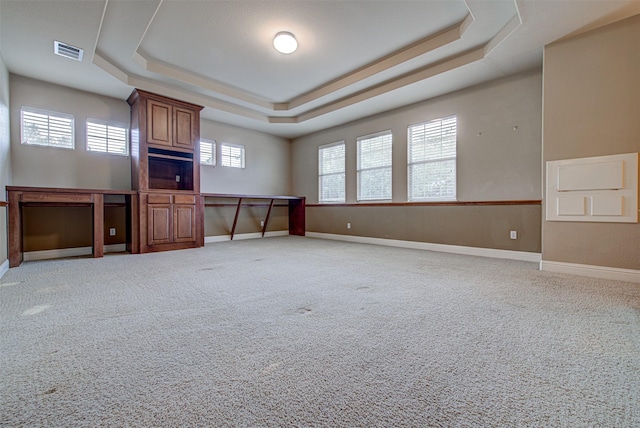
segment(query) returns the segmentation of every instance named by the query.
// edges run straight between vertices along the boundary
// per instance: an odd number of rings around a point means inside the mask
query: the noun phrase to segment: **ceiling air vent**
[[[54,41],[54,53],[61,56],[71,59],[81,61],[83,56],[83,49],[67,44],[58,41]]]

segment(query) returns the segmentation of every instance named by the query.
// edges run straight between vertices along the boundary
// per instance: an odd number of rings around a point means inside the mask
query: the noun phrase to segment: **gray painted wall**
[[[462,201],[541,200],[541,71],[533,71],[487,83],[444,96],[299,138],[292,141],[293,194],[307,196],[307,203],[312,204],[318,202],[318,146],[344,140],[346,144],[346,203],[356,203],[356,137],[386,130],[393,131],[393,202],[407,201],[407,126],[413,124],[451,115],[457,115],[458,131],[457,156],[457,200]]]
[[[13,184],[19,186],[31,186],[112,189],[130,189],[131,169],[129,157],[87,152],[86,147],[85,124],[87,117],[102,120],[109,120],[129,126],[130,118],[130,109],[126,101],[72,89],[12,74],[10,79],[11,101],[11,158],[13,169]],[[201,170],[201,191],[212,193],[236,193],[287,194],[290,189],[290,153],[289,140],[206,120],[200,120],[201,137],[222,142],[246,145],[246,169],[237,169],[218,166],[213,167],[202,165]],[[22,105],[73,114],[75,118],[76,148],[72,150],[23,145],[20,141],[20,111]]]
[[[346,203],[356,203],[356,137],[390,129],[393,133],[393,202],[407,202],[407,125],[456,114],[458,126],[457,155],[457,201],[541,200],[541,72],[537,70],[502,79],[424,102],[293,140],[292,150],[294,194],[306,196],[308,205],[318,204],[318,146],[342,140],[346,141]],[[307,230],[322,233],[337,234],[531,252],[540,252],[540,205],[488,206],[456,206],[452,207],[391,205],[387,206],[323,206],[307,206]],[[518,240],[508,239],[511,229],[518,232]]]
[[[125,190],[130,188],[131,167],[129,157],[90,152],[86,151],[86,118],[114,121],[128,126],[130,120],[129,106],[125,101],[89,93],[15,75],[11,75],[10,83],[11,93],[11,124],[12,168],[13,184],[17,186],[28,186],[109,189]],[[27,106],[71,114],[75,115],[75,150],[23,145],[21,144],[20,113],[22,106]]]
[[[216,141],[218,162],[216,166],[202,165],[200,169],[201,177],[201,193],[212,193],[274,195],[288,195],[290,191],[290,142],[286,139],[265,134],[204,119],[201,119],[200,132],[202,138]],[[220,146],[222,142],[245,145],[245,169],[240,169],[220,166]]]
[[[640,14],[627,19],[545,47],[544,62],[544,138],[543,149],[545,161],[640,152]],[[640,224],[557,222],[543,221],[543,260],[632,269],[640,269]]]
[[[9,113],[10,109],[9,84],[9,75],[4,62],[1,51],[0,52],[0,190],[0,200],[6,201],[5,185],[11,185],[11,173],[10,142],[10,126]],[[7,245],[8,241],[7,234],[7,208],[0,208],[0,266],[7,260]]]

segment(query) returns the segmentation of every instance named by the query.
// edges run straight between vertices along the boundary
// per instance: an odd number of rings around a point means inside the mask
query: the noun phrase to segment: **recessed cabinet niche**
[[[136,89],[127,100],[131,108],[131,131],[132,189],[138,191],[139,205],[138,217],[139,221],[138,241],[140,252],[160,251],[195,247],[204,245],[203,204],[200,194],[199,153],[199,114],[203,107]]]

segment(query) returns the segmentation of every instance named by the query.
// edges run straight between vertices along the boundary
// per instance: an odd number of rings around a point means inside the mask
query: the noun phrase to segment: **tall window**
[[[456,200],[456,149],[457,133],[456,116],[449,117],[409,126],[408,131],[408,197],[409,201],[432,200]]]
[[[200,164],[215,166],[216,164],[216,145],[215,141],[211,140],[200,140]]]
[[[319,147],[319,202],[323,203],[340,202],[345,202],[345,142],[340,142]]]
[[[74,116],[68,114],[53,112],[27,107],[21,109],[21,144],[46,146],[71,149],[74,149]]]
[[[245,146],[227,143],[221,143],[220,147],[221,157],[221,165],[225,167],[240,168],[245,168]]]
[[[91,152],[100,152],[126,156],[128,155],[127,135],[128,131],[126,127],[116,125],[98,121],[89,118],[86,123],[87,145],[87,150]]]
[[[392,134],[389,130],[382,133],[361,137],[357,139],[357,197],[358,201],[378,200],[390,200],[392,197]]]

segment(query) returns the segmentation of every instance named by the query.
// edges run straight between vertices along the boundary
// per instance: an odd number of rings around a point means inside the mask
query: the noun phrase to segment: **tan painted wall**
[[[245,146],[245,169],[222,167],[219,162],[216,166],[201,165],[201,193],[219,193],[269,195],[288,195],[290,191],[290,144],[287,139],[215,122],[201,118],[201,137],[216,141],[219,161],[220,143],[225,142],[235,144],[241,144]]]
[[[545,47],[544,59],[543,152],[545,161],[638,152],[640,148],[640,14],[627,19]],[[640,224],[548,222],[544,221],[542,230],[543,260],[632,269],[640,269]]]
[[[4,62],[1,51],[0,52],[0,190],[0,200],[7,201],[5,186],[11,184],[10,134],[10,118],[9,113],[10,109],[9,88],[9,75]],[[7,208],[0,208],[0,266],[6,261],[8,256],[7,243]]]
[[[356,203],[356,137],[390,129],[393,133],[393,202],[407,202],[407,125],[455,114],[458,120],[457,167],[457,198],[463,201],[541,200],[541,71],[531,71],[484,84],[431,100],[296,139],[292,142],[293,194],[307,196],[307,204],[316,204],[318,199],[318,146],[342,140],[346,141],[346,203]],[[325,233],[346,233],[346,222],[350,218],[353,227],[349,233],[359,236],[390,238],[458,245],[540,252],[540,206],[496,207],[379,207],[307,207],[307,230]],[[514,242],[509,239],[509,230],[517,230],[522,238]]]
[[[212,236],[229,235],[232,229],[236,211],[237,200],[229,199],[213,200],[207,197],[207,203],[225,204],[225,206],[205,207],[205,236]],[[242,206],[236,228],[235,234],[256,233],[261,232],[260,220],[264,221],[268,210],[268,206]],[[269,223],[268,222],[267,232],[278,231],[288,231],[288,207],[281,207],[275,206],[272,210]],[[263,205],[265,204],[265,200],[247,200],[248,203]],[[287,204],[280,202],[275,204]]]
[[[93,233],[92,212],[90,207],[23,207],[22,211],[23,227],[23,246],[25,252],[92,246]],[[106,206],[104,210],[104,245],[121,244],[126,243],[126,212],[125,207],[119,207]],[[116,228],[116,236],[109,236],[109,228]]]
[[[125,101],[76,90],[11,74],[10,82],[11,94],[11,122],[12,170],[13,184],[17,186],[31,186],[108,189],[126,190],[130,188],[131,167],[129,157],[87,152],[86,147],[86,118],[114,121],[128,126],[130,119],[129,107]],[[20,141],[20,111],[22,105],[72,114],[75,116],[75,150],[22,145]]]
[[[498,200],[529,200],[541,198],[541,72],[534,71],[498,80],[441,97],[296,139],[292,141],[293,183],[293,194],[307,196],[307,204],[318,203],[318,146],[342,140],[346,140],[346,159],[347,203],[356,203],[356,137],[390,129],[393,133],[393,202],[407,201],[407,125],[456,114],[458,122],[458,160],[457,195],[459,201]]]
[[[335,207],[331,206],[307,207],[307,231],[315,232],[442,244],[540,253],[541,248],[540,237],[540,220],[541,211],[539,205],[518,205],[516,206],[443,206],[431,207],[419,206],[409,207],[403,206],[375,207]],[[515,229],[518,233],[518,240],[511,240],[508,233]],[[347,229],[347,223],[351,223],[351,229]]]

